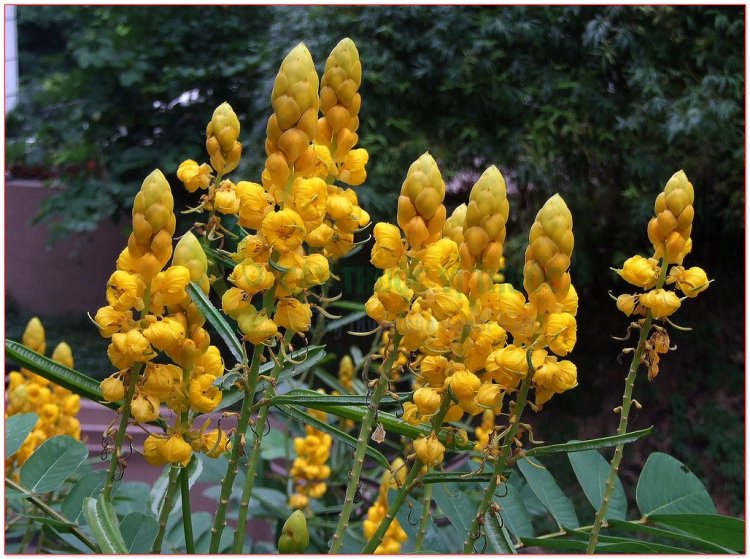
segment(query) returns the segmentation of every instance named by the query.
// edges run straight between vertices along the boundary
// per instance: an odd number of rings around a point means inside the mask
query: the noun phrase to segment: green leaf
[[[325,330],[328,333],[333,332],[362,318],[367,316],[366,312],[361,311],[359,312],[355,312],[339,319],[333,320],[326,323]]]
[[[505,526],[500,524],[496,515],[488,511],[485,515],[484,529],[489,547],[490,551],[495,554],[517,554],[516,549],[512,542]]]
[[[14,361],[19,365],[37,374],[50,381],[92,401],[98,402],[113,409],[119,408],[120,403],[103,403],[104,398],[99,387],[99,382],[80,372],[62,365],[48,358],[29,349],[17,342],[5,339],[6,356]]]
[[[509,525],[511,530],[518,541],[522,537],[533,537],[534,533],[531,516],[524,503],[517,489],[509,483],[506,483],[503,488],[498,490],[498,494],[506,490],[505,496],[497,498],[502,508],[502,515]]]
[[[154,516],[138,512],[134,512],[127,515],[122,521],[120,525],[120,531],[128,554],[149,554],[157,535],[159,527],[158,521]]]
[[[745,522],[739,519],[715,514],[651,514],[648,519],[652,522],[678,529],[693,535],[701,539],[741,553],[745,551]]]
[[[461,542],[465,541],[469,534],[472,521],[477,512],[478,506],[468,495],[453,484],[440,484],[433,487],[433,499],[456,529],[460,538]]]
[[[153,516],[159,517],[161,506],[168,488],[169,482],[169,475],[172,465],[166,465],[159,477],[153,485],[148,498],[148,509]],[[203,468],[203,462],[199,459],[194,459],[189,462],[188,467],[188,478],[190,488],[194,485],[200,476]],[[178,491],[170,516],[181,510],[181,495]]]
[[[492,473],[485,473],[457,472],[432,472],[425,475],[420,479],[423,484],[429,484],[449,482],[456,483],[473,483],[488,482],[492,479],[493,475]]]
[[[423,502],[418,502],[408,495],[406,500],[397,512],[396,519],[403,530],[407,535],[408,539],[402,544],[401,553],[408,553],[414,551],[414,543],[416,539],[423,507]],[[392,489],[388,491],[388,503],[390,507],[398,492],[397,490]]]
[[[61,508],[63,515],[73,522],[77,522],[82,513],[83,502],[86,497],[91,497],[99,493],[103,488],[106,478],[106,471],[100,470],[91,473],[80,479],[73,487],[63,501]]]
[[[212,386],[216,386],[223,391],[226,391],[232,389],[236,383],[242,380],[242,374],[237,371],[231,371],[215,379]]]
[[[293,438],[289,436],[281,430],[277,429],[272,429],[269,433],[263,437],[260,453],[263,460],[271,460],[285,458],[294,456]]]
[[[52,526],[58,530],[65,532],[69,532],[72,524],[58,519],[45,516],[40,516],[32,514],[20,513],[24,518],[26,518],[33,523],[35,523]]]
[[[733,550],[718,544],[707,541],[684,533],[642,524],[641,523],[621,521],[609,519],[608,523],[610,530],[635,532],[644,534],[682,541],[715,553],[732,553]]]
[[[535,459],[521,459],[517,464],[519,469],[527,481],[532,491],[539,499],[561,528],[566,527],[578,527],[579,523],[571,501],[561,490],[548,470]]]
[[[22,467],[20,472],[21,484],[32,493],[43,493],[51,491],[59,487],[88,457],[88,450],[85,445],[69,436],[65,435],[60,435],[47,440],[32,454]]]
[[[558,444],[535,447],[524,452],[526,456],[535,456],[565,452],[568,453],[611,447],[636,441],[646,437],[652,433],[653,426],[645,429],[624,434],[581,441],[574,441]]]
[[[343,309],[347,310],[358,311],[364,311],[364,306],[362,303],[346,301],[339,300],[331,302],[329,306]]]
[[[568,458],[579,482],[588,500],[596,512],[601,507],[607,482],[610,472],[610,464],[595,450],[588,450],[568,454]],[[627,499],[620,479],[616,476],[614,490],[610,498],[606,518],[610,519],[625,520],[627,511]]]
[[[276,407],[285,414],[297,420],[306,425],[310,425],[319,430],[328,434],[355,450],[357,446],[357,439],[350,435],[326,423],[321,421],[307,413],[292,406],[284,404],[279,404]],[[385,468],[390,468],[389,462],[382,453],[368,445],[366,449],[366,455],[373,459],[380,465]]]
[[[122,517],[133,512],[146,512],[149,504],[149,496],[152,486],[143,482],[123,482],[115,485],[114,489],[113,504],[117,513]]]
[[[310,407],[313,405],[318,405],[317,409],[321,409],[327,406],[361,406],[365,407],[370,404],[371,398],[367,396],[351,395],[335,396],[324,394],[311,390],[299,390],[292,390],[285,394],[272,397],[269,402],[273,405],[286,403]],[[387,393],[380,402],[379,410],[381,406],[396,405],[411,401],[412,392],[399,394],[399,399],[394,399]]]
[[[118,527],[117,518],[111,504],[106,501],[101,493],[98,498],[88,497],[84,499],[83,508],[83,514],[96,539],[103,553],[108,554],[126,554],[128,551]]]
[[[641,514],[645,517],[655,514],[716,513],[716,509],[710,496],[701,482],[687,467],[678,460],[664,453],[654,452],[648,458],[639,479],[636,490],[636,501]]]
[[[5,424],[5,457],[6,459],[15,454],[25,441],[29,434],[34,428],[38,420],[38,416],[34,413],[25,413],[7,417]]]
[[[207,321],[211,323],[219,334],[238,363],[245,362],[244,350],[237,336],[232,328],[226,321],[219,310],[214,307],[208,298],[197,284],[191,282],[186,289],[191,298]]]

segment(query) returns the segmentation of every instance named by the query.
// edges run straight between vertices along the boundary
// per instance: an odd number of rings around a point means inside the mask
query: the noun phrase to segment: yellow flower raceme
[[[404,232],[409,245],[416,250],[439,239],[446,219],[446,211],[443,201],[445,194],[445,185],[440,172],[435,161],[429,153],[425,153],[409,167],[405,181],[402,186],[398,203],[398,224]]]
[[[650,310],[655,318],[664,318],[669,316],[675,312],[681,305],[680,299],[674,292],[661,289],[655,289],[641,295],[639,300],[642,305]]]
[[[237,141],[240,133],[240,124],[236,114],[230,105],[225,102],[216,108],[211,119],[206,128],[206,148],[210,157],[212,167],[221,175],[228,174],[236,168],[239,162],[242,151],[242,145]]]
[[[207,164],[199,164],[193,160],[189,159],[182,162],[179,167],[177,173],[177,177],[185,186],[188,191],[192,193],[199,189],[207,189],[212,179],[212,168]]]
[[[648,224],[648,235],[656,252],[656,259],[663,256],[666,264],[681,264],[684,257],[690,250],[690,237],[694,213],[693,203],[694,199],[694,188],[682,170],[674,174],[667,183],[663,192],[657,197],[654,208],[655,216]]]
[[[524,287],[529,295],[529,299],[540,315],[550,312],[558,312],[569,291],[571,282],[568,270],[574,243],[571,214],[562,198],[557,194],[548,200],[537,215],[529,236],[529,245],[525,253],[524,280]]]

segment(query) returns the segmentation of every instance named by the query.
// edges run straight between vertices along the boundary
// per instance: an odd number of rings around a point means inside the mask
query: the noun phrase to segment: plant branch
[[[428,484],[424,486],[423,504],[423,508],[418,531],[415,542],[415,552],[421,552],[429,523],[432,498],[432,484]]]
[[[180,470],[179,478],[180,476],[182,515],[183,526],[186,544],[186,550],[188,554],[196,554],[192,524],[192,515],[190,501],[190,491],[188,467],[185,467]],[[196,460],[194,455],[191,460]]]
[[[167,522],[176,497],[177,487],[177,480],[180,470],[179,465],[173,464],[170,469],[167,489],[159,516],[159,529],[152,548],[152,554],[160,554],[163,541],[166,531]]]

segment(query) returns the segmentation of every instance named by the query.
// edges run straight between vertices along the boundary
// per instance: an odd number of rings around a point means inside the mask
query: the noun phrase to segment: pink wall
[[[28,311],[48,315],[52,314],[94,312],[100,307],[104,296],[104,287],[115,266],[116,257],[128,241],[124,230],[129,224],[126,220],[119,225],[109,222],[103,223],[95,233],[77,235],[59,242],[51,247],[47,246],[49,238],[49,228],[46,224],[31,225],[31,221],[36,214],[42,201],[55,193],[56,189],[46,188],[40,181],[10,180],[5,183],[5,270],[6,296]]]

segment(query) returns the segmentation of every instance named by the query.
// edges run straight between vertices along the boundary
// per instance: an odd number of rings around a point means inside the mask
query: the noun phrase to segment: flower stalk
[[[167,523],[175,501],[177,490],[177,479],[180,473],[180,468],[177,464],[173,464],[170,469],[167,489],[160,513],[159,518],[159,527],[157,535],[152,548],[152,553],[157,554],[161,553],[162,544],[166,531]]]
[[[419,527],[415,541],[415,552],[420,552],[422,550],[429,523],[432,497],[432,484],[428,484],[424,486],[423,501],[423,508],[420,520]]]
[[[180,471],[179,477],[180,477],[181,496],[182,514],[183,526],[186,544],[186,550],[188,554],[196,554],[192,524],[192,520],[190,500],[190,491],[188,467],[183,467]],[[195,460],[194,456],[191,460]]]
[[[354,461],[346,491],[344,503],[334,535],[329,553],[334,554],[339,552],[343,544],[343,536],[348,526],[354,503],[354,497],[358,487],[368,442],[379,404],[389,386],[391,370],[399,352],[399,346],[402,336],[396,331],[393,340],[393,350],[381,368],[381,373],[366,414],[363,418],[354,455]]]

